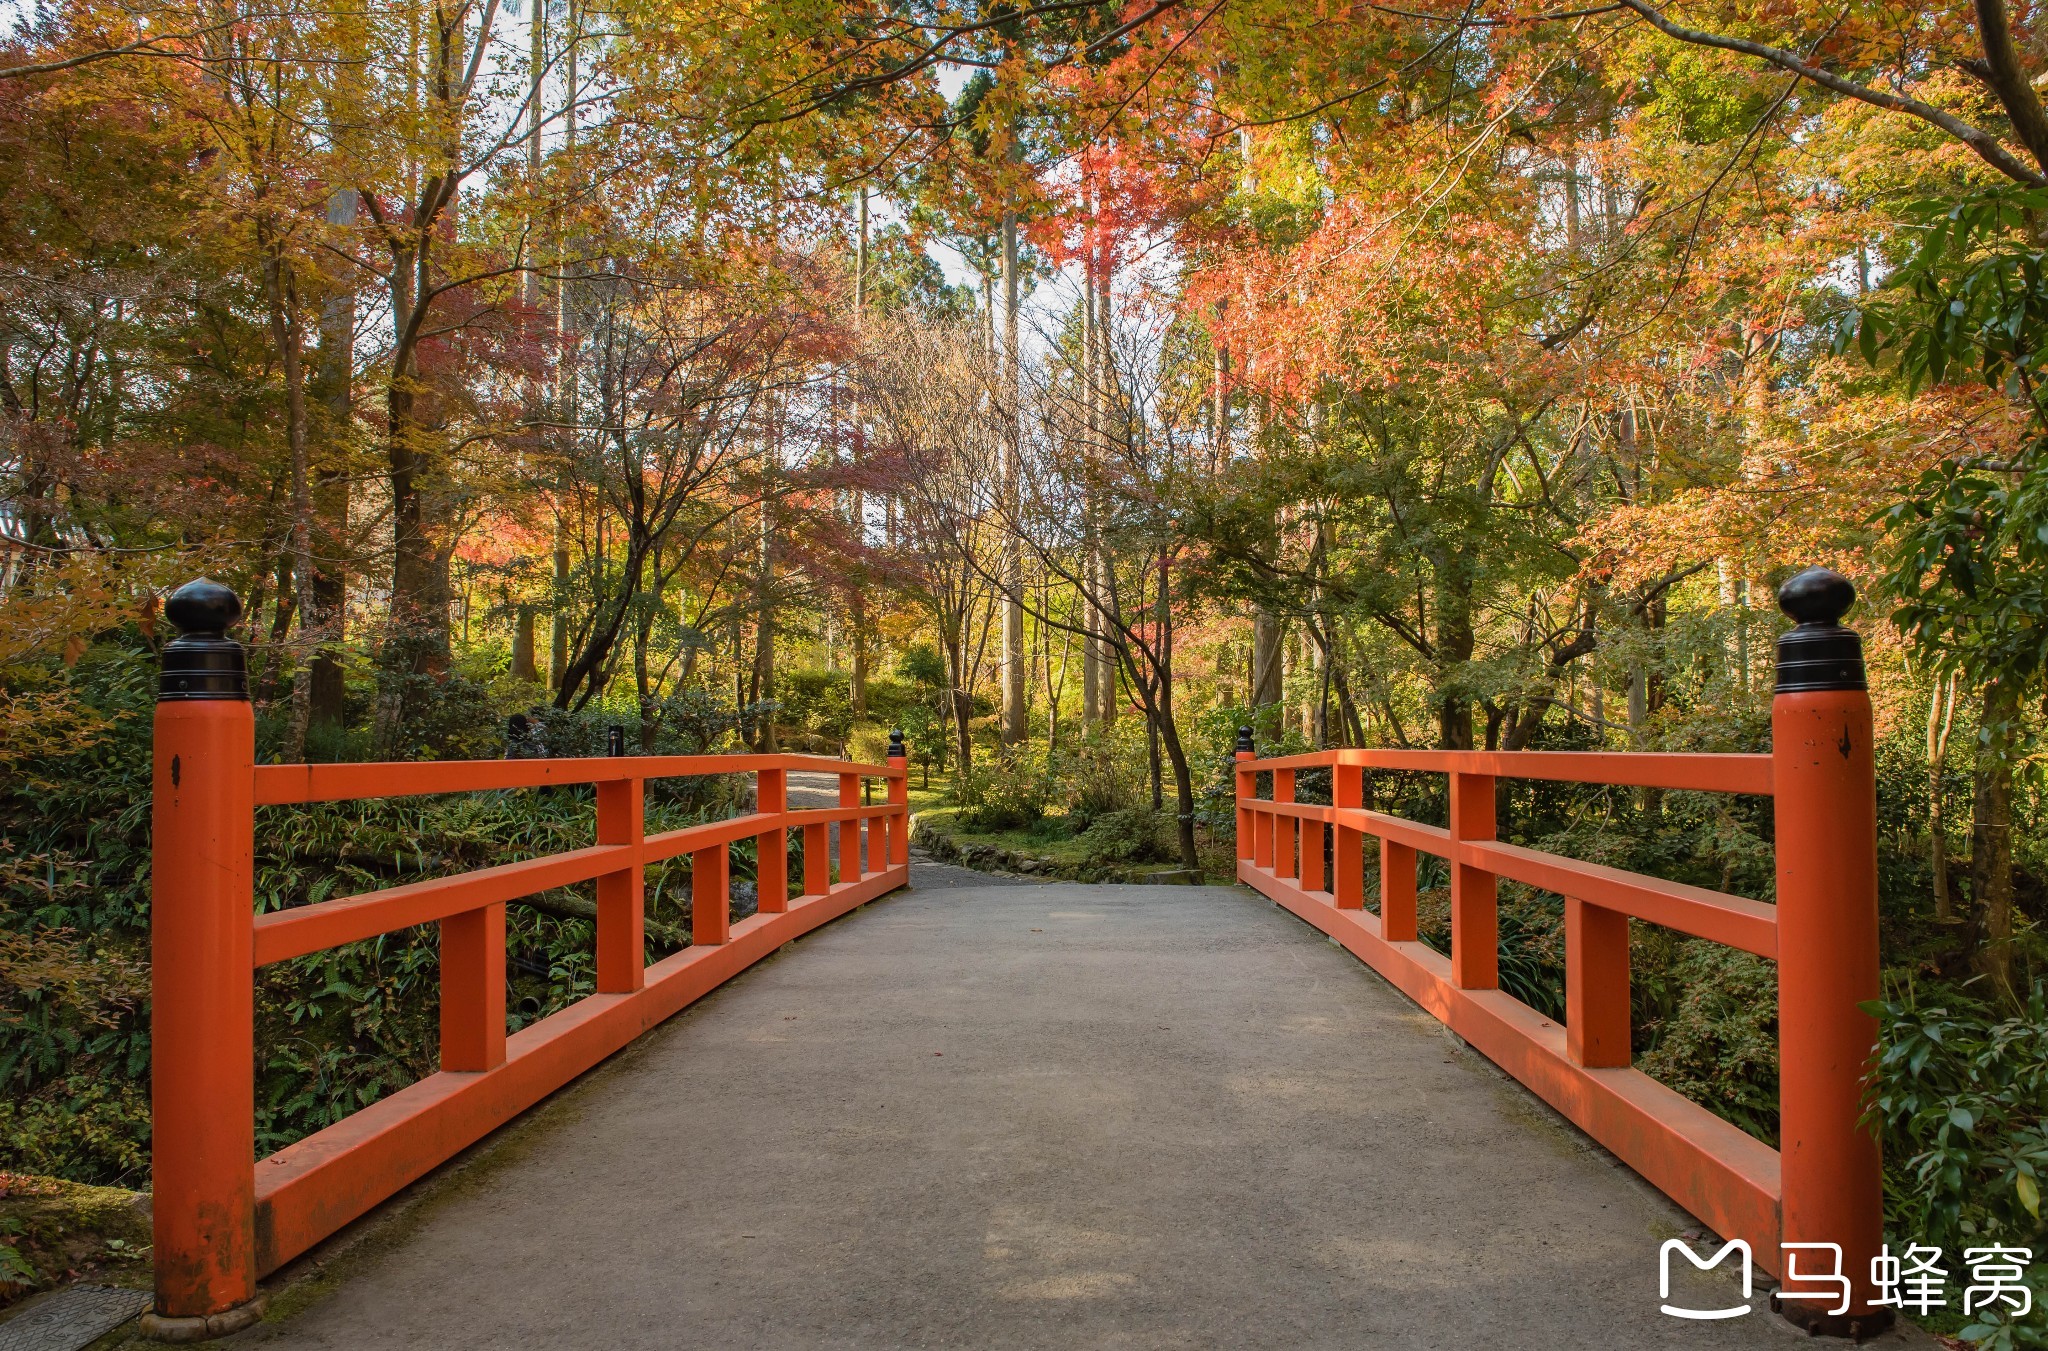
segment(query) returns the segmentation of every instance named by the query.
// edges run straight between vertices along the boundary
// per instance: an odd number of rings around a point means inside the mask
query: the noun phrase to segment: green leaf
[[[2040,1219],[2040,1196],[2038,1186],[2034,1178],[2023,1173],[2016,1177],[2015,1188],[2021,1202],[2031,1216]]]
[[[1950,1108],[1948,1119],[1962,1130],[1967,1132],[1974,1130],[1976,1119],[1969,1110],[1960,1106]]]

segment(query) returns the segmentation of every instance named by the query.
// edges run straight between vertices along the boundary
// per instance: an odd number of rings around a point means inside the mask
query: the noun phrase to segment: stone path
[[[1657,1248],[1691,1223],[1353,959],[1262,899],[1236,888],[1010,885],[920,864],[911,890],[876,902],[739,977],[586,1078],[337,1261],[316,1297],[250,1336],[292,1348],[1091,1348],[1242,1347],[1785,1348],[1793,1334],[1762,1310],[1721,1323],[1684,1322],[1658,1312]],[[1679,1279],[1673,1301],[1714,1308],[1739,1299],[1720,1273]]]

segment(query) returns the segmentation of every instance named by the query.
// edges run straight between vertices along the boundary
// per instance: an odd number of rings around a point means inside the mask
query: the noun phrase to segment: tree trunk
[[[335,286],[322,309],[315,380],[318,396],[327,413],[322,455],[313,493],[316,552],[311,583],[302,602],[301,629],[313,647],[310,664],[307,715],[309,729],[332,737],[345,722],[345,680],[338,649],[345,636],[346,571],[350,485],[344,454],[353,407],[355,303],[352,287],[346,278]],[[346,230],[354,225],[359,204],[354,189],[338,189],[330,196],[327,217],[329,225]]]
[[[2013,770],[2009,755],[2018,708],[2016,695],[2002,682],[1993,682],[1984,689],[1973,817],[1972,866],[1973,898],[1983,926],[1984,942],[1978,956],[1979,967],[2002,997],[2011,1000],[2013,993],[2012,927],[2013,883],[2011,836]]]
[[[551,689],[560,690],[568,665],[570,552],[564,520],[558,510],[556,517],[553,554],[553,601],[551,621],[551,640],[548,684]]]
[[[1936,683],[1930,703],[1927,727],[1927,742],[1929,761],[1929,842],[1935,916],[1938,922],[1949,923],[1954,918],[1947,846],[1944,785],[1947,747],[1955,708],[1956,678],[1952,674]]]
[[[1003,546],[1002,681],[1002,735],[1008,745],[1020,744],[1028,734],[1025,670],[1021,521],[1022,394],[1018,338],[1020,287],[1017,229],[1015,214],[1006,212],[1002,222],[1004,317],[1000,409],[1005,414],[1002,494],[1006,528]]]
[[[759,508],[756,643],[754,670],[756,700],[764,707],[759,721],[756,750],[772,754],[777,748],[775,710],[766,706],[774,700],[775,674],[775,640],[773,531],[769,498],[765,495]]]
[[[1436,659],[1438,665],[1437,714],[1440,749],[1467,750],[1475,748],[1471,696],[1464,683],[1464,666],[1471,658],[1475,641],[1470,612],[1470,578],[1461,562],[1439,559],[1436,568],[1438,584]]]
[[[1279,707],[1283,693],[1282,655],[1284,644],[1284,629],[1281,623],[1262,606],[1253,613],[1251,698],[1256,724],[1265,738],[1269,740],[1278,737],[1280,717]]]
[[[539,678],[536,657],[536,618],[533,605],[522,603],[517,606],[511,653],[511,674],[515,679],[530,682],[537,682]]]
[[[280,570],[278,618],[265,680],[274,681],[284,654],[282,643],[288,621],[287,586],[294,603],[302,603],[313,588],[312,508],[308,435],[308,413],[303,357],[303,335],[297,312],[297,287],[288,264],[274,244],[266,243],[263,271],[272,339],[279,353],[285,383],[291,493],[291,521],[287,556]],[[284,758],[295,763],[304,759],[311,712],[311,651],[305,651],[295,661]]]

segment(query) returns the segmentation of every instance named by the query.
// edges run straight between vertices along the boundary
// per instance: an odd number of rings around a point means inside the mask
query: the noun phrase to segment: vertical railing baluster
[[[868,817],[866,823],[865,874],[878,874],[886,871],[888,866],[887,849],[887,817]],[[863,777],[863,790],[865,799],[871,781]]]
[[[1380,842],[1380,913],[1381,937],[1387,942],[1412,942],[1418,939],[1416,852],[1414,848],[1382,837]]]
[[[1489,841],[1495,837],[1495,779],[1490,775],[1454,771],[1450,776],[1452,979],[1455,986],[1466,989],[1495,989],[1498,985],[1497,881],[1493,873],[1462,861],[1462,844],[1471,841]]]
[[[730,939],[730,902],[728,845],[721,843],[692,851],[692,942],[694,946],[722,945]]]
[[[1276,877],[1291,878],[1298,876],[1297,857],[1297,846],[1301,822],[1293,816],[1274,814],[1272,865]],[[1274,803],[1293,803],[1296,799],[1294,769],[1273,770],[1273,799]]]
[[[596,784],[598,844],[628,846],[632,852],[625,866],[597,877],[596,990],[602,993],[630,993],[643,988],[645,980],[644,905],[644,780],[636,776]]]
[[[1357,829],[1343,825],[1341,818],[1334,827],[1332,852],[1334,904],[1340,909],[1363,909],[1363,835]],[[1333,800],[1339,809],[1359,809],[1362,805],[1363,769],[1356,765],[1337,765],[1333,772]]]
[[[506,906],[502,901],[449,917],[440,921],[440,1068],[445,1072],[482,1072],[506,1063]]]
[[[1568,1059],[1589,1069],[1631,1066],[1631,999],[1629,953],[1629,921],[1626,915],[1567,897],[1565,901],[1566,975],[1566,1042]]]
[[[838,823],[838,840],[837,859],[840,883],[859,881],[862,875],[861,833],[862,824],[858,818],[842,820]],[[839,780],[838,805],[842,808],[858,808],[861,804],[861,776],[853,773],[840,773]]]
[[[1300,872],[1302,890],[1308,892],[1322,892],[1325,888],[1325,838],[1326,824],[1322,821],[1303,818],[1300,823],[1300,837],[1301,843]]]
[[[806,897],[826,896],[830,889],[831,858],[829,850],[830,826],[823,823],[811,823],[803,826],[804,858],[803,889]]]
[[[788,853],[786,828],[780,819],[787,810],[787,771],[776,768],[757,771],[756,811],[776,817],[773,827],[756,836],[757,910],[763,914],[785,913],[788,907]]]

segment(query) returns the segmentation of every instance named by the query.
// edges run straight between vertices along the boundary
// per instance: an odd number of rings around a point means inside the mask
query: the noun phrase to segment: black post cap
[[[1253,729],[1249,726],[1239,726],[1237,730],[1237,737],[1235,747],[1235,753],[1248,754],[1256,753],[1253,738]]]
[[[625,753],[625,729],[623,725],[614,724],[607,727],[607,747],[608,755],[612,757],[623,757]]]
[[[180,633],[163,648],[158,701],[189,700],[248,700],[246,664],[243,644],[224,636],[242,615],[242,601],[229,587],[202,577],[177,588],[166,601],[163,612]]]
[[[1824,567],[1811,567],[1792,576],[1778,589],[1779,608],[1797,625],[1778,639],[1775,690],[1779,693],[1867,689],[1860,635],[1839,623],[1857,598],[1855,588],[1848,578]]]
[[[891,759],[907,759],[907,748],[905,744],[905,734],[902,729],[895,729],[890,732],[887,753],[887,757]]]

